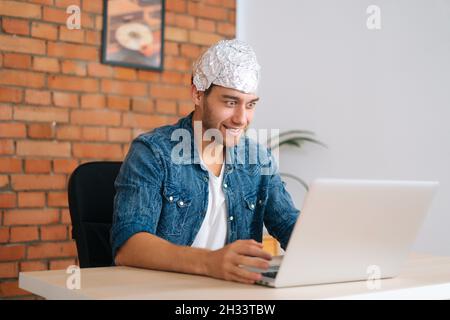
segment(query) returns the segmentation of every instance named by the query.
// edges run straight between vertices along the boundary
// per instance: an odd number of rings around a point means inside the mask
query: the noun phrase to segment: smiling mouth
[[[225,127],[226,131],[226,133],[232,135],[232,136],[236,136],[240,135],[241,131],[242,133],[243,128],[238,128],[228,127],[224,125],[223,126]]]

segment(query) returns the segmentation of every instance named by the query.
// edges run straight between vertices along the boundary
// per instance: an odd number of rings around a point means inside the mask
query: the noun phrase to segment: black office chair
[[[112,266],[113,264],[112,252],[110,242],[110,230],[112,222],[113,208],[113,202],[115,193],[114,182],[121,166],[122,162],[114,162],[101,161],[85,163],[76,168],[70,177],[68,187],[69,208],[72,222],[72,237],[76,242],[80,266],[82,268]]]

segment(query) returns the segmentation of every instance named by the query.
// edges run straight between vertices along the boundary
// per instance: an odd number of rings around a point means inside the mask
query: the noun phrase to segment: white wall
[[[310,182],[317,177],[427,180],[439,180],[441,185],[425,223],[414,246],[414,250],[450,256],[450,13],[450,0],[375,0],[371,1],[359,0],[238,0],[238,37],[253,45],[263,70],[259,93],[261,101],[257,108],[253,128],[308,129],[316,132],[318,138],[329,145],[329,150],[311,144],[303,150],[285,150],[280,153],[280,169],[293,173]],[[381,8],[381,30],[368,30],[366,26],[366,8],[373,3]],[[298,207],[302,206],[305,191],[288,181],[288,186]]]

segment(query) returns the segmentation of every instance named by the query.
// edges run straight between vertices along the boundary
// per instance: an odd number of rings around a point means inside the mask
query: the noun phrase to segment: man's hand
[[[208,253],[207,262],[207,275],[216,278],[251,284],[262,278],[260,273],[248,271],[238,265],[242,265],[267,270],[269,267],[269,262],[272,258],[271,254],[263,250],[263,244],[253,240],[238,240],[218,250],[212,251]]]

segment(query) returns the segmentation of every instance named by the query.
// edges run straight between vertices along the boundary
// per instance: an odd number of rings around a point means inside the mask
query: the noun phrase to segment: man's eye
[[[228,106],[233,107],[237,104],[236,103],[235,101],[228,101],[226,102]]]
[[[247,108],[251,109],[255,107],[256,105],[256,103],[254,102],[250,103],[247,105]]]

